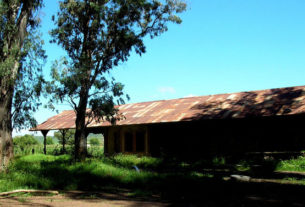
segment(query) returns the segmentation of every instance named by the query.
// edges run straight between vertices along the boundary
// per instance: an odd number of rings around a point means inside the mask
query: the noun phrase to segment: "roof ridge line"
[[[132,104],[150,103],[151,102],[160,102],[174,100],[186,99],[200,97],[217,96],[225,95],[238,94],[242,93],[257,92],[272,90],[279,89],[284,89],[300,87],[305,87],[305,85],[300,85],[302,86],[293,86],[285,87],[271,88],[267,89],[253,90],[244,91],[236,92],[223,93],[215,94],[204,95],[194,96],[178,98],[170,99],[164,99],[151,101],[147,101],[131,103],[124,104],[120,105],[116,105],[116,106],[120,106]]]

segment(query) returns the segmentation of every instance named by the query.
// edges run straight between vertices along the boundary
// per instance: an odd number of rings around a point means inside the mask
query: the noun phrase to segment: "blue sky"
[[[152,40],[148,38],[144,40],[148,51],[140,57],[132,53],[128,61],[113,69],[112,73],[114,77],[125,85],[125,92],[130,95],[132,103],[137,102],[205,95],[292,86],[305,85],[305,0],[299,0],[212,0],[187,0],[188,9],[181,17],[183,21],[181,25],[169,25],[169,31]],[[48,61],[44,68],[44,75],[49,76],[51,63],[65,54],[61,48],[53,44],[48,44],[49,38],[48,31],[54,27],[51,17],[56,11],[58,6],[55,0],[47,0],[42,11],[42,31],[48,57]],[[42,108],[35,116],[39,124],[57,113]],[[71,108],[66,104],[60,104],[57,109],[60,111]]]

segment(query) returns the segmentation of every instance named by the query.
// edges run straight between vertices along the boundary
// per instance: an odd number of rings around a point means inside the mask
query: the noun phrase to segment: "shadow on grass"
[[[153,165],[154,169],[150,170],[152,166],[143,167],[139,173],[132,168],[132,162],[125,165],[117,161],[113,165],[111,159],[101,161],[94,159],[90,159],[83,163],[74,163],[72,158],[66,157],[52,157],[48,159],[33,156],[28,159],[21,158],[16,160],[9,171],[6,175],[6,180],[13,180],[22,187],[41,189],[53,189],[65,192],[70,191],[66,195],[72,199],[93,198],[98,198],[112,200],[163,201],[173,206],[202,206],[203,204],[207,206],[292,206],[305,206],[305,186],[265,182],[240,182],[222,179],[236,173],[241,173],[229,164],[218,164],[214,162],[208,164],[204,162],[190,164],[171,161],[162,161],[157,165]],[[254,173],[253,169],[250,168],[242,174],[249,174]],[[268,164],[263,164],[262,170]]]

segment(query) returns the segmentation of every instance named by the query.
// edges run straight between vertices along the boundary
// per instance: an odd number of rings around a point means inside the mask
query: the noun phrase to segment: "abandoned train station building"
[[[119,112],[123,114],[125,118],[112,125],[108,122],[98,122],[94,121],[88,124],[88,133],[102,133],[104,137],[104,150],[106,154],[125,153],[136,153],[155,156],[165,154],[183,156],[201,156],[215,154],[226,154],[250,152],[295,151],[305,150],[305,135],[304,131],[305,115],[305,86],[282,88],[245,92],[184,98],[178,99],[127,104],[118,106]],[[31,130],[40,131],[45,134],[50,130],[62,130],[75,128],[75,114],[73,110],[68,110],[50,118],[46,121]]]

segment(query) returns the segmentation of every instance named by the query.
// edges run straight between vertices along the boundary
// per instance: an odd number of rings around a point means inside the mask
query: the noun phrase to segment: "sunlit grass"
[[[298,158],[294,159],[287,160],[283,160],[279,162],[276,168],[277,171],[294,171],[305,172],[305,157],[303,156],[299,156]]]
[[[44,153],[43,148],[44,150],[44,146],[41,144],[37,144],[39,145],[32,145],[26,146],[22,148],[16,145],[15,147],[14,145],[14,155],[18,157],[18,156],[22,156],[34,154],[42,154]],[[58,144],[54,144],[52,145],[47,145],[46,147],[46,151],[47,155],[55,155],[68,154],[72,155],[74,150],[73,151],[73,146],[69,145],[66,145],[65,148],[66,151],[63,154],[62,145]],[[89,157],[102,158],[104,153],[103,147],[101,146],[92,146],[87,148]]]
[[[183,198],[187,196],[192,199],[194,195],[201,199],[202,192],[208,193],[226,185],[230,186],[232,183],[221,178],[227,176],[231,173],[248,173],[252,176],[259,175],[264,175],[261,173],[269,172],[269,168],[274,170],[274,163],[277,163],[275,170],[282,171],[305,171],[305,158],[301,157],[294,159],[284,161],[264,160],[259,169],[256,169],[254,164],[250,161],[243,160],[233,164],[220,157],[203,160],[192,163],[188,161],[178,161],[174,162],[158,158],[133,155],[127,155],[119,154],[115,156],[106,157],[93,150],[92,152],[97,154],[88,158],[82,162],[75,162],[73,156],[69,155],[48,155],[38,154],[22,156],[16,156],[13,161],[5,172],[0,173],[0,192],[21,189],[69,190],[101,191],[105,190],[113,192],[121,190],[131,196],[149,196],[155,194],[161,195],[167,198]],[[287,183],[286,182],[304,185],[305,179],[288,176],[277,181]],[[200,188],[200,192],[195,190]],[[272,168],[267,166],[268,163]]]
[[[15,158],[5,173],[0,173],[0,191],[7,191],[17,189],[45,189],[68,190],[98,190],[107,187],[113,187],[137,189],[157,189],[161,186],[166,184],[166,182],[173,183],[179,181],[188,182],[185,180],[194,181],[197,179],[210,178],[210,175],[195,172],[185,173],[159,173],[151,169],[156,168],[162,161],[161,159],[149,157],[140,157],[133,155],[119,155],[111,157],[104,157],[101,159],[93,158],[89,158],[82,162],[74,162],[74,158],[69,155],[62,155],[58,156],[50,155],[36,154],[34,155],[20,156]],[[135,164],[140,170],[138,171],[134,168]]]

